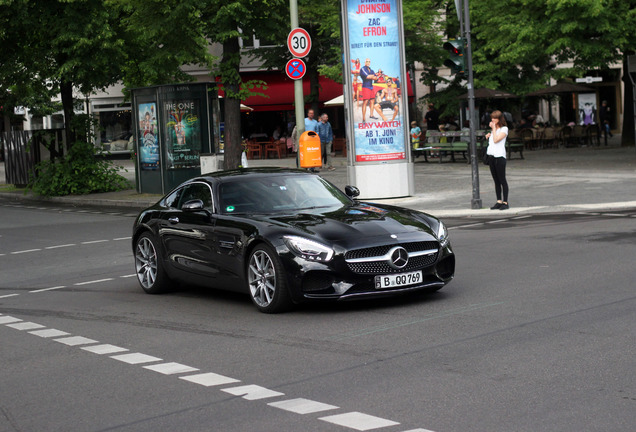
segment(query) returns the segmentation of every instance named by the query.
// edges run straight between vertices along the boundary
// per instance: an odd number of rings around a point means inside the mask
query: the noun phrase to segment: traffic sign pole
[[[298,138],[304,131],[304,101],[302,80],[295,80],[294,84],[295,104],[295,113],[297,133]],[[298,27],[298,11],[297,0],[290,0],[290,20],[291,28],[293,29]]]

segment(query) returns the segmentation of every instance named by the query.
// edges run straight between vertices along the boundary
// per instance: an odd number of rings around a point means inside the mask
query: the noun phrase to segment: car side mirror
[[[350,197],[350,198],[354,198],[360,195],[360,191],[357,187],[349,185],[346,186],[345,187],[345,191],[346,195]]]
[[[202,200],[198,199],[194,200],[190,200],[183,204],[181,210],[188,212],[193,212],[200,211],[204,210],[204,204]]]

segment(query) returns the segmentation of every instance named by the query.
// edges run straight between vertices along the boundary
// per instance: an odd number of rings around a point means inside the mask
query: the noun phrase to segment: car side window
[[[178,208],[179,200],[180,197],[183,191],[183,188],[179,188],[168,196],[165,200],[164,202],[167,207],[174,208]]]
[[[192,183],[183,188],[183,192],[180,198],[179,203],[179,209],[186,203],[193,200],[201,200],[203,203],[205,208],[211,211],[213,210],[212,202],[212,198],[211,191],[210,187],[203,183]]]

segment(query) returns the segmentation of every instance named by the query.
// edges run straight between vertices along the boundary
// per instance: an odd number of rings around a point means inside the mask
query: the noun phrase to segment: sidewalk
[[[525,160],[519,159],[516,153],[507,165],[507,176],[510,189],[509,200],[511,208],[504,212],[488,210],[495,201],[494,185],[488,167],[479,163],[479,194],[483,208],[478,210],[471,210],[473,194],[471,166],[460,158],[454,163],[450,162],[438,163],[436,159],[426,163],[422,157],[417,158],[414,164],[415,180],[415,196],[374,201],[380,203],[393,204],[427,212],[440,217],[481,216],[498,218],[503,216],[582,211],[606,211],[636,208],[636,149],[632,147],[620,148],[620,136],[614,135],[608,147],[581,147],[524,151]],[[19,190],[8,191],[3,186],[5,182],[4,162],[0,162],[0,200],[31,200],[69,203],[75,205],[126,207],[141,209],[158,201],[159,195],[139,194],[134,190],[77,196],[53,198],[38,198]],[[332,159],[335,171],[321,170],[320,175],[342,189],[348,182],[346,157],[336,157]],[[250,160],[248,166],[274,166],[295,167],[295,158],[282,159]],[[136,174],[131,160],[114,160],[115,165],[123,165],[128,171],[121,174],[133,181]]]

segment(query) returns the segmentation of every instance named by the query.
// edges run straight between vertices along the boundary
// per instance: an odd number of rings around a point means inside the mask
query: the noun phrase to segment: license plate
[[[415,271],[415,272],[395,274],[391,275],[375,276],[375,288],[378,289],[398,287],[411,285],[419,283],[423,281],[422,271]]]

